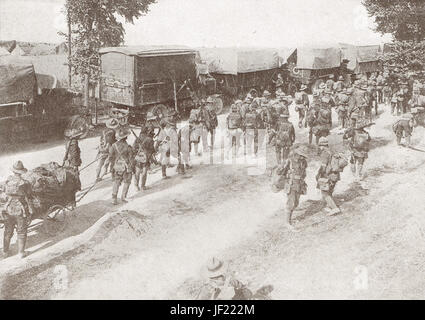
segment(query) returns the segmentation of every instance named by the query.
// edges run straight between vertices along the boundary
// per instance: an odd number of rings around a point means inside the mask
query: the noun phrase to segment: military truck
[[[206,79],[201,77],[195,60],[196,51],[185,47],[156,46],[132,47],[115,47],[103,48],[99,50],[101,63],[100,92],[100,100],[110,104],[110,116],[127,119],[130,124],[143,124],[149,111],[158,117],[166,116],[172,109],[181,114],[188,113],[201,99],[210,96],[214,97],[220,113],[221,98],[215,93],[215,80],[210,78]]]
[[[0,146],[9,145],[25,141],[33,141],[38,138],[43,139],[50,136],[58,134],[63,134],[63,130],[70,118],[77,110],[65,107],[72,101],[72,95],[67,90],[58,88],[39,88],[37,79],[46,78],[47,75],[39,75],[35,73],[33,65],[29,62],[15,61],[0,62]]]
[[[343,75],[345,69],[344,64],[345,63],[342,57],[340,48],[317,48],[303,47],[295,49],[293,53],[287,58],[288,67],[291,73],[292,80],[299,87],[300,84],[304,84],[308,87],[310,92],[318,88],[320,84],[326,82],[330,75],[334,76],[335,81],[339,75]]]

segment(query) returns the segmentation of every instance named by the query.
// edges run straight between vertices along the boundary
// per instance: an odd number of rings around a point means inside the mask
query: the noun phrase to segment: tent
[[[201,60],[205,62],[208,66],[209,73],[237,75],[239,73],[247,73],[274,69],[279,67],[279,55],[277,51],[273,49],[251,48],[197,48]]]

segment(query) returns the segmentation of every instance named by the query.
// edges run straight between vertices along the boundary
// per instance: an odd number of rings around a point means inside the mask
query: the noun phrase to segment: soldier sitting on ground
[[[197,300],[247,300],[252,298],[253,294],[246,286],[239,281],[233,278],[228,272],[228,264],[213,256],[207,263],[204,270],[205,276],[207,280],[198,295]]]
[[[369,150],[369,144],[371,140],[369,133],[364,129],[367,127],[372,125],[372,123],[367,123],[364,121],[360,121],[356,123],[354,128],[350,128],[344,133],[343,138],[345,142],[349,140],[349,147],[351,154],[350,163],[352,172],[355,178],[362,179],[362,171],[365,159],[367,159]]]

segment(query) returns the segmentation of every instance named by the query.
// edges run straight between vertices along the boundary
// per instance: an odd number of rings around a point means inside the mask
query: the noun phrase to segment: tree
[[[118,21],[119,17],[123,17],[127,23],[132,23],[136,19],[147,13],[150,5],[157,0],[66,0],[65,9],[66,16],[70,19],[72,31],[72,52],[70,61],[74,75],[86,76],[94,80],[98,79],[100,62],[98,51],[101,47],[114,46],[118,46],[122,44],[124,40],[125,31],[122,23]]]
[[[375,31],[379,32],[383,34],[391,33],[395,40],[403,41],[407,41],[411,40],[416,41],[421,41],[425,39],[425,1],[421,0],[363,0],[363,4],[366,8],[369,15],[375,19],[376,26]]]

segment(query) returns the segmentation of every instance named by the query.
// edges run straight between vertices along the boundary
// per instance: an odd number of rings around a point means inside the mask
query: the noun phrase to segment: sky
[[[157,0],[157,3],[150,7],[150,12],[132,24],[125,24],[125,45],[160,45],[169,44],[213,47],[244,46],[281,47],[293,47],[305,45],[323,45],[341,42],[355,44],[376,44],[390,40],[389,36],[382,37],[370,29],[373,25],[373,21],[368,15],[360,0]],[[65,0],[0,0],[0,40],[16,39],[22,41],[47,42],[61,42],[62,38],[57,35],[58,30],[66,31],[65,18],[61,12]]]

